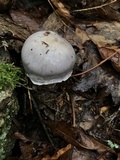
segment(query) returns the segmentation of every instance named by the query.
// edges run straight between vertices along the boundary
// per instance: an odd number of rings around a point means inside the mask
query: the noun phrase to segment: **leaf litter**
[[[28,81],[28,88],[32,88],[32,90],[26,89],[22,89],[17,93],[18,95],[21,109],[19,114],[15,121],[19,126],[20,131],[17,136],[14,133],[14,138],[17,139],[17,147],[19,147],[20,154],[15,157],[14,150],[9,160],[19,159],[17,160],[27,160],[25,159],[34,160],[50,160],[54,159],[63,160],[92,160],[96,159],[105,160],[118,160],[120,151],[119,133],[120,131],[119,125],[120,123],[119,119],[120,113],[119,109],[120,99],[120,78],[119,74],[120,70],[120,56],[119,52],[120,40],[120,12],[119,14],[120,5],[119,1],[97,1],[76,1],[75,3],[62,0],[53,0],[48,1],[52,7],[54,13],[50,14],[48,3],[47,4],[48,8],[44,9],[46,5],[42,4],[33,5],[33,3],[29,4],[27,9],[23,4],[28,2],[21,1],[18,6],[14,1],[15,6],[10,10],[10,15],[16,26],[21,26],[28,35],[39,30],[52,30],[58,32],[72,44],[76,52],[77,60],[72,76],[68,81],[61,84],[57,84],[50,86],[43,86],[39,87],[32,85],[30,81]],[[9,30],[15,32],[18,38],[21,36],[15,26],[13,24],[14,27]],[[118,145],[118,148],[110,148],[107,142],[109,141]],[[14,51],[14,44],[10,45],[8,40],[8,48],[11,47]],[[41,7],[42,12],[39,12],[39,7]],[[8,24],[5,31],[8,32]],[[23,42],[25,39],[23,34],[23,36]],[[107,61],[103,61],[103,59],[107,59]],[[0,32],[3,37],[3,33]],[[23,110],[27,110],[24,113]]]

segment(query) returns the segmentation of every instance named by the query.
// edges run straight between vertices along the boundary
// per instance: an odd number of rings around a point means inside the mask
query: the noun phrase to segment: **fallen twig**
[[[89,8],[80,9],[72,11],[73,12],[80,12],[92,10],[101,8],[116,2],[118,0],[114,0],[107,3],[103,4],[102,5]]]
[[[118,50],[105,59],[99,63],[95,66],[81,73],[71,75],[73,76],[71,77],[82,76],[84,74],[85,74],[93,70],[98,67],[104,63],[112,57],[116,55],[118,53],[120,53],[120,49],[118,49]]]

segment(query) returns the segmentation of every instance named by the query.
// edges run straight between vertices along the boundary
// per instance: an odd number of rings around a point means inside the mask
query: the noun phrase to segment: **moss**
[[[13,89],[18,85],[22,85],[23,81],[25,82],[25,80],[23,78],[23,74],[22,70],[18,67],[14,66],[13,64],[5,63],[0,63],[0,91],[2,91],[8,89],[8,88]]]

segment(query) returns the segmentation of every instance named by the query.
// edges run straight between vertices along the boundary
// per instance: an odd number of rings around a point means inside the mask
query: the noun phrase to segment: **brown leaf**
[[[92,35],[89,35],[89,36],[94,43],[95,44],[99,47],[103,47],[107,45],[108,44],[114,43],[113,42],[113,41],[109,39],[110,40],[106,40],[104,36],[100,35],[94,35],[96,34]]]
[[[118,156],[117,160],[120,160],[120,153],[118,153]]]
[[[32,141],[25,136],[19,132],[15,132],[13,136],[14,136],[15,139],[19,139],[23,141],[25,143],[30,142]]]
[[[17,22],[15,23],[27,29],[32,33],[40,30],[40,26],[39,25],[35,20],[35,19],[31,17],[29,13],[22,9],[18,9],[20,10],[11,10],[10,14],[14,22]]]
[[[17,131],[14,135],[15,140],[16,139],[19,139],[20,141],[19,145],[20,147],[21,153],[20,160],[39,160],[43,158],[43,157],[47,157],[45,156],[50,154],[48,153],[52,153],[54,150],[54,148],[50,147],[44,143],[39,141],[37,141],[37,142],[31,139],[29,139],[24,135],[18,132]],[[11,158],[10,160],[12,160]]]
[[[102,152],[112,150],[109,147],[103,144],[94,138],[86,134],[83,130],[83,129],[80,128],[80,129],[70,126],[72,125],[67,124],[64,122],[59,122],[49,121],[45,121],[45,125],[46,124],[51,128],[53,133],[61,137],[66,140],[66,141],[79,148],[81,148],[81,147],[85,149],[94,150],[99,151],[97,152]]]
[[[105,59],[111,55],[116,52],[118,52],[116,55],[111,58],[111,60],[112,64],[116,71],[120,72],[120,51],[118,51],[118,49],[115,45],[113,48],[113,45],[111,49],[111,47],[103,47],[99,48],[99,51],[102,58]]]
[[[57,9],[61,11],[58,13],[66,18],[70,18],[69,19],[72,17],[73,24],[76,21],[81,21],[81,19],[90,20],[97,20],[101,19],[101,18],[106,20],[107,19],[114,19],[118,21],[120,21],[119,5],[119,1],[117,5],[118,6],[117,9],[113,8],[114,3],[115,2],[118,0],[113,0],[109,2],[110,1],[105,1],[105,3],[99,0],[94,0],[90,1],[90,0],[85,1],[81,1],[77,0],[75,1],[69,0],[71,1],[61,0],[49,0],[51,4],[51,1]],[[108,6],[112,4],[113,7],[110,6]],[[109,13],[111,13],[112,11],[113,15]]]
[[[72,18],[72,16],[70,14],[69,9],[67,9],[63,3],[57,0],[51,0],[51,1],[54,5],[55,6],[57,7],[57,10],[56,10],[58,14],[59,14],[67,19]],[[51,3],[50,2],[50,4],[51,4]]]
[[[103,59],[107,58],[108,57],[115,52],[118,51],[119,47],[117,44],[118,44],[120,37],[120,32],[119,27],[120,29],[120,24],[117,22],[98,22],[91,24],[91,26],[89,27],[86,26],[85,32],[80,29],[77,29],[76,27],[76,31],[77,37],[78,35],[81,41],[82,39],[82,44],[87,41],[90,40],[96,45],[99,50],[100,53]],[[112,64],[116,71],[120,72],[120,55],[119,53],[112,57],[111,60]]]
[[[89,150],[85,150],[81,149],[78,150],[77,148],[74,148],[73,152],[72,157],[73,160],[96,160],[98,156],[97,153],[93,152]]]
[[[61,13],[62,11],[62,15],[64,15],[66,17],[71,17],[69,10],[66,9],[63,3],[59,2],[58,3],[58,8],[60,11]]]
[[[43,143],[37,142],[28,143],[20,142],[20,146],[22,155],[21,154],[20,160],[40,160],[47,155],[49,155],[49,153],[52,153],[53,149],[54,148],[50,147],[47,145]],[[48,157],[50,156],[47,156],[47,158]]]
[[[87,41],[91,39],[87,36],[87,35],[85,31],[81,30],[80,28],[76,28],[75,33],[78,38],[79,36],[79,41],[80,39],[82,44],[83,44]]]
[[[112,100],[114,104],[118,104],[120,103],[119,86],[120,77],[114,70],[111,66],[110,63],[106,63],[89,72],[82,76],[81,77],[78,82],[74,83],[73,90],[78,93],[81,94],[82,94],[82,96],[90,99],[93,98],[97,99],[97,95],[99,100],[100,97],[100,99],[104,97],[104,98],[110,95],[112,96]],[[85,53],[87,56],[87,61],[83,63],[82,67],[83,71],[85,71],[93,67],[99,63],[100,63],[101,59],[98,53],[98,50],[96,50],[96,46],[89,42],[87,42],[84,46],[86,50],[85,49]],[[90,98],[85,96],[85,92],[86,93],[91,96],[93,95],[94,96]],[[97,91],[91,92],[88,91],[94,88]],[[100,87],[100,90],[97,89]]]

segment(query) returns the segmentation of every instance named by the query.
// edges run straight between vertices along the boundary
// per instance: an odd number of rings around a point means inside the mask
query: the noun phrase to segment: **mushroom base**
[[[61,74],[56,76],[44,77],[45,78],[38,76],[33,75],[29,75],[27,74],[28,78],[29,77],[33,84],[38,85],[46,85],[50,84],[59,83],[63,81],[65,81],[71,76],[72,72],[73,71],[66,73],[68,74],[64,73],[66,74]]]

